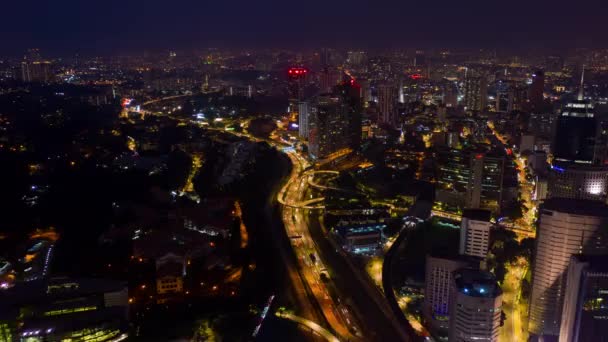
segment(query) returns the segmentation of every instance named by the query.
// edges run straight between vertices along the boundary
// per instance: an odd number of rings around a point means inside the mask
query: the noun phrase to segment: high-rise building
[[[606,202],[608,199],[608,168],[602,165],[591,165],[568,163],[553,164],[549,173],[548,192],[548,196],[552,198],[567,198],[574,199],[593,200]]]
[[[554,137],[552,145],[552,151],[555,162],[562,163],[591,164],[598,161],[599,156],[596,155],[596,143],[599,133],[599,125],[593,109],[593,105],[588,101],[583,99],[581,93],[578,100],[568,103],[557,119]]]
[[[595,255],[608,253],[608,206],[604,203],[586,200],[552,198],[546,200],[540,210],[539,228],[536,240],[532,271],[532,287],[530,301],[530,311],[529,330],[531,334],[539,337],[544,336],[559,336],[562,311],[566,290],[568,266],[572,255],[583,254]]]
[[[532,83],[530,87],[529,92],[528,98],[533,109],[536,111],[540,110],[543,106],[544,100],[543,92],[544,93],[545,78],[544,73],[541,69],[532,74]]]
[[[507,105],[507,112],[518,111],[522,110],[525,102],[526,102],[527,96],[526,90],[524,86],[516,82],[513,81],[509,83],[507,91],[508,98]]]
[[[422,312],[426,323],[434,334],[442,336],[447,336],[449,325],[449,302],[451,287],[453,281],[452,276],[455,271],[468,266],[472,266],[471,262],[465,258],[461,258],[427,255],[426,259],[425,280],[425,294]]]
[[[595,256],[581,255],[575,255],[571,257],[567,273],[565,296],[560,329],[559,342],[576,342],[591,341],[604,342],[608,341],[608,255]]]
[[[347,61],[349,65],[356,67],[364,65],[367,61],[367,57],[366,52],[362,51],[348,51],[347,56]]]
[[[467,110],[474,111],[484,111],[487,106],[487,80],[485,76],[481,76],[467,75],[464,82],[464,104]]]
[[[334,91],[340,98],[340,109],[342,112],[342,117],[345,118],[347,126],[347,131],[345,135],[347,139],[348,146],[355,151],[360,148],[362,136],[362,104],[360,94],[361,90],[359,85],[354,78],[348,77],[341,85],[335,87]]]
[[[348,146],[347,131],[347,121],[344,115],[342,108],[340,97],[332,94],[322,94],[316,98],[315,108],[311,112],[309,116],[309,153],[314,158],[322,159],[330,154]]]
[[[470,174],[468,181],[466,200],[465,204],[467,208],[478,209],[487,209],[496,213],[499,211],[502,200],[502,189],[504,170],[504,157],[494,157],[481,153],[472,153],[470,157]]]
[[[486,341],[493,342],[498,341],[499,332],[501,324],[502,298],[502,291],[492,273],[474,269],[462,269],[453,273],[449,307],[450,312],[449,327],[449,342],[469,342]]]
[[[290,113],[298,113],[298,107],[300,102],[303,98],[305,85],[307,79],[308,71],[306,68],[297,67],[293,67],[288,69],[287,73],[288,81],[288,87],[289,109]]]
[[[42,58],[38,49],[29,49],[22,62],[21,63],[21,75],[20,79],[24,82],[44,82],[44,83],[52,81],[51,62],[43,59]]]
[[[489,242],[490,230],[492,225],[490,221],[491,216],[491,212],[487,210],[477,209],[465,209],[462,218],[460,232],[460,237],[459,254],[464,255],[473,256],[482,258],[486,258],[489,248]]]
[[[341,76],[340,72],[336,69],[331,67],[324,67],[319,74],[319,87],[321,93],[331,93],[336,85],[340,82]]]
[[[393,126],[397,124],[395,107],[397,100],[398,93],[397,88],[392,84],[384,82],[377,84],[376,89],[377,90],[378,102],[379,122]]]
[[[298,128],[299,136],[304,139],[308,139],[309,133],[309,121],[311,110],[311,101],[299,101],[298,118]]]

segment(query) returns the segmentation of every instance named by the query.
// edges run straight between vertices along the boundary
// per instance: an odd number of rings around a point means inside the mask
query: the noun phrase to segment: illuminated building
[[[23,82],[44,82],[44,83],[52,81],[53,76],[51,72],[51,62],[43,60],[38,49],[29,49],[24,59],[21,63],[21,73],[20,77]]]
[[[491,213],[490,211],[477,209],[466,209],[463,214],[461,223],[459,253],[462,255],[474,256],[482,258],[486,258],[489,248],[489,237],[492,224],[490,223]]]
[[[427,255],[426,259],[425,280],[425,293],[422,312],[427,325],[434,334],[442,336],[447,336],[449,325],[449,302],[451,286],[453,281],[452,277],[453,273],[459,269],[469,266],[471,262],[462,258],[452,258],[433,255]]]
[[[157,285],[156,288],[159,295],[164,295],[177,294],[183,292],[183,278],[186,274],[186,262],[184,257],[171,253],[167,253],[167,254],[156,259],[156,281]]]
[[[465,205],[467,208],[480,209],[487,209],[496,213],[499,211],[502,200],[502,189],[504,170],[504,157],[492,157],[482,153],[472,153],[469,158],[470,164],[470,168]]]
[[[532,270],[532,287],[530,299],[529,330],[531,334],[539,337],[544,336],[559,336],[562,310],[566,291],[568,266],[572,255],[583,254],[595,255],[608,253],[608,206],[600,202],[585,200],[561,199],[552,198],[545,201],[540,210],[539,228],[537,234]]]
[[[549,174],[548,191],[548,196],[552,198],[563,198],[605,201],[608,199],[608,170],[605,166],[573,164],[557,164],[552,166]]]
[[[299,104],[303,97],[304,88],[306,83],[308,72],[307,68],[293,67],[288,69],[287,73],[288,83],[289,113],[298,113],[299,108]]]
[[[349,65],[356,67],[363,65],[367,60],[367,57],[366,52],[362,51],[348,51],[347,56],[347,61]]]
[[[341,109],[340,97],[329,94],[324,94],[316,97],[316,103],[309,116],[309,153],[314,158],[322,159],[330,154],[348,146],[348,139],[346,138],[347,128],[347,122]]]
[[[567,274],[567,280],[559,339],[560,342],[599,341],[608,338],[608,255],[596,256],[576,255],[571,258]]]
[[[311,109],[311,101],[299,101],[298,118],[298,132],[300,137],[304,139],[308,139],[309,133],[309,120]]]
[[[502,291],[496,281],[494,275],[488,272],[471,269],[463,269],[453,273],[449,307],[450,316],[449,325],[449,342],[466,342],[485,341],[494,342],[498,341],[499,332],[501,324],[502,300]]]
[[[362,110],[359,84],[352,78],[345,81],[339,86],[335,87],[334,91],[340,96],[340,110],[346,121],[347,129],[345,136],[348,142],[348,147],[356,151],[360,148],[362,136]]]
[[[116,341],[126,338],[128,326],[128,296],[126,284],[121,282],[97,279],[79,279],[56,278],[48,280],[40,280],[18,285],[0,294],[0,337],[12,336],[12,339],[3,339],[3,341],[89,341],[93,342],[102,341]]]
[[[358,254],[364,254],[373,255],[381,248],[384,240],[383,231],[387,227],[385,223],[374,222],[376,223],[358,224],[353,224],[337,225],[334,229],[345,250],[351,253]]]
[[[464,81],[464,105],[467,110],[474,111],[482,111],[486,109],[487,103],[487,80],[485,76],[479,76],[467,75]]]
[[[379,123],[383,123],[388,125],[393,126],[397,124],[395,107],[397,100],[398,92],[396,87],[390,83],[382,82],[377,85],[376,88],[378,99],[378,107],[379,117],[378,119]]]

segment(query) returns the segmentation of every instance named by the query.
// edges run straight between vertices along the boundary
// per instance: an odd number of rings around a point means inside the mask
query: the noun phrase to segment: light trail
[[[340,340],[336,337],[329,331],[318,324],[310,320],[287,313],[283,313],[277,312],[275,316],[289,320],[293,321],[309,328],[330,342],[340,342]]]

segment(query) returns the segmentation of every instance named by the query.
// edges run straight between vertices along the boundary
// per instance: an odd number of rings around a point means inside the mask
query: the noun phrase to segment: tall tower
[[[562,308],[566,291],[567,272],[571,255],[586,254],[592,255],[608,253],[608,206],[604,203],[586,200],[580,200],[553,198],[545,201],[540,210],[539,226],[532,269],[532,288],[530,300],[530,313],[529,330],[531,334],[538,336],[559,336],[562,315]]]
[[[532,83],[529,90],[529,95],[528,97],[532,106],[532,108],[536,111],[540,110],[543,106],[544,100],[543,92],[544,93],[545,78],[543,70],[537,70],[532,76]]]
[[[462,268],[469,266],[473,266],[469,260],[462,258],[453,258],[434,255],[427,255],[426,259],[425,280],[425,294],[422,311],[426,323],[434,334],[443,336],[447,336],[449,325],[449,301],[451,288],[453,281],[452,277],[454,272]]]
[[[470,342],[485,341],[494,342],[498,341],[499,331],[501,322],[502,300],[502,291],[496,281],[494,275],[488,272],[471,269],[463,269],[454,273],[450,298],[449,342]]]
[[[471,75],[470,70],[465,78],[464,85],[464,98],[465,106],[467,110],[476,111],[484,111],[487,106],[487,80],[485,76],[477,76]]]
[[[604,304],[608,302],[608,255],[595,256],[581,255],[576,255],[571,258],[567,275],[567,284],[559,338],[559,342],[598,341],[608,341],[608,305]]]
[[[494,212],[498,212],[502,201],[502,185],[504,173],[504,157],[492,157],[482,153],[472,153],[470,159],[470,171],[465,204],[467,208],[471,208],[476,209],[480,208],[490,210]]]
[[[397,125],[396,124],[395,106],[397,99],[397,90],[393,85],[389,83],[384,82],[377,85],[378,104],[379,118],[379,122],[393,126]]]
[[[298,132],[300,137],[304,139],[308,139],[309,131],[309,121],[311,110],[311,101],[300,101],[298,108]]]

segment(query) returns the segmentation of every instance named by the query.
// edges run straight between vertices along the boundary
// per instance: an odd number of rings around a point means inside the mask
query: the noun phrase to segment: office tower
[[[370,81],[366,79],[357,79],[357,83],[359,84],[360,88],[360,96],[363,108],[367,108],[369,106],[369,102],[373,101],[372,100],[372,95]]]
[[[449,301],[452,282],[452,276],[454,272],[460,269],[471,265],[471,262],[464,258],[457,258],[427,255],[426,259],[425,278],[425,293],[422,311],[425,321],[433,333],[442,336],[447,336],[449,325]]]
[[[604,342],[608,341],[608,255],[595,256],[581,255],[574,255],[571,259],[568,267],[566,289],[559,338],[559,342],[576,342],[591,341]]]
[[[363,51],[349,51],[347,54],[347,60],[348,64],[352,66],[357,67],[364,65],[367,61],[367,56],[365,52]]]
[[[376,87],[378,99],[379,122],[392,126],[395,126],[397,123],[395,112],[395,105],[397,101],[397,97],[398,93],[396,87],[392,84],[385,82],[380,82]]]
[[[308,139],[309,133],[309,120],[311,109],[311,101],[299,101],[298,118],[298,124],[299,136],[304,139]]]
[[[453,279],[451,288],[449,308],[450,315],[449,324],[449,342],[469,342],[486,341],[493,342],[498,341],[499,330],[501,325],[502,291],[492,273],[474,269],[462,269],[453,273]]]
[[[485,76],[476,76],[469,74],[465,77],[464,86],[464,104],[467,110],[474,111],[485,111],[487,104],[487,80]]]
[[[568,264],[572,255],[583,254],[595,255],[608,253],[608,206],[604,203],[594,201],[553,198],[546,200],[540,209],[539,227],[536,240],[532,271],[532,287],[530,299],[530,313],[529,330],[531,334],[538,336],[557,336],[559,332],[566,289]]]
[[[348,140],[346,135],[348,131],[347,122],[342,109],[340,97],[332,94],[324,94],[317,97],[315,107],[311,112],[309,116],[309,153],[313,158],[320,159],[324,158],[332,153],[348,146]]]
[[[341,116],[345,119],[345,122],[347,131],[345,135],[349,147],[354,151],[356,151],[360,148],[362,135],[362,108],[360,94],[361,90],[354,78],[347,77],[345,81],[334,89],[334,92],[340,97],[340,109],[342,112]]]
[[[465,204],[467,208],[471,208],[476,209],[480,208],[490,210],[494,212],[498,212],[502,201],[502,187],[504,171],[504,157],[492,157],[482,153],[472,153],[470,157],[470,175],[468,179],[468,184]]]
[[[462,218],[460,232],[460,237],[459,254],[463,255],[474,256],[482,258],[486,258],[489,248],[489,237],[492,224],[490,222],[491,212],[487,210],[475,209],[465,209]]]
[[[51,62],[46,60],[43,60],[38,49],[29,49],[24,57],[23,61],[21,63],[21,75],[20,79],[24,82],[48,82],[52,81]]]
[[[598,138],[600,126],[596,117],[593,104],[589,101],[584,99],[583,92],[583,75],[577,100],[571,102],[567,104],[557,120],[554,139],[553,138],[552,150],[555,161],[563,163],[590,164],[599,162],[599,156],[596,156],[596,141]]]
[[[336,85],[340,82],[341,76],[340,72],[334,68],[330,67],[326,67],[321,70],[319,77],[319,87],[321,93],[331,93]]]
[[[542,109],[544,101],[544,97],[543,95],[544,91],[545,79],[544,73],[541,69],[532,74],[532,83],[529,90],[528,98],[532,107],[536,111]]]
[[[305,68],[293,67],[288,69],[287,73],[288,81],[288,87],[289,109],[290,113],[298,113],[298,108],[299,102],[303,99],[303,95],[307,77],[309,71]]]
[[[512,81],[508,83],[507,96],[508,94],[507,103],[507,109],[506,107],[507,112],[518,111],[522,110],[527,98],[527,94],[526,89],[522,84]]]
[[[608,168],[602,165],[566,164],[568,165],[552,165],[549,175],[549,181],[548,196],[552,198],[563,198],[592,200],[606,202],[608,199]]]

